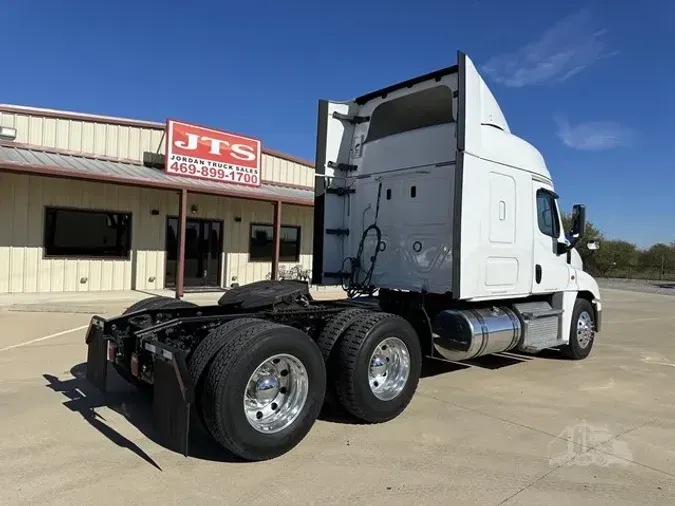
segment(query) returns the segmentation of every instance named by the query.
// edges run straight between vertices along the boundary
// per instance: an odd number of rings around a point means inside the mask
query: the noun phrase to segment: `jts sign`
[[[250,186],[261,186],[261,144],[258,140],[168,119],[166,128],[167,142],[165,174],[176,175],[207,179]]]

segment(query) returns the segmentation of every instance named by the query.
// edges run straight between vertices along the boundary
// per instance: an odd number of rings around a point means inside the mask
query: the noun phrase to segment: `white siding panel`
[[[13,205],[14,203],[14,208],[11,239],[12,248],[10,262],[10,277],[9,290],[13,292],[23,292],[25,287],[26,276],[24,276],[25,270],[25,263],[27,248],[22,245],[28,245],[28,213],[29,193],[30,189],[29,184],[29,178],[25,177],[18,179],[15,184]]]
[[[279,159],[266,156],[263,156],[262,165],[262,180],[278,181],[280,176],[280,170],[278,166]]]
[[[0,126],[10,127],[13,128],[14,126],[15,119],[15,115],[10,113],[4,113],[0,112]]]
[[[12,242],[12,226],[14,219],[14,197],[15,193],[14,182],[14,176],[0,172],[0,218],[0,253],[0,293],[4,293],[9,292],[10,282]],[[3,121],[3,125],[7,126]]]
[[[25,250],[26,259],[25,266],[25,282],[23,291],[28,292],[36,292],[40,291],[41,280],[40,273],[40,266],[42,251],[43,235],[42,233],[44,220],[42,203],[43,199],[43,186],[46,180],[42,178],[30,177],[25,178],[31,188],[27,189],[26,228],[26,232],[27,246]]]
[[[113,156],[120,158],[128,158],[129,152],[129,126],[118,126],[112,128],[117,130],[118,134],[118,140],[116,153]]]
[[[151,133],[150,138],[150,145],[144,148],[144,152],[145,151],[157,152],[158,147],[162,153],[164,152],[165,144],[164,134],[163,130],[150,130]],[[142,154],[141,152],[140,160],[142,160]]]
[[[178,214],[178,194],[174,192],[140,189],[139,194],[138,210],[134,214],[134,220],[132,232],[133,240],[133,251],[136,261],[132,266],[130,279],[135,281],[135,289],[143,290],[160,289],[164,287],[166,216]],[[158,210],[160,215],[152,215],[152,210]]]
[[[70,135],[71,121],[64,119],[56,119],[55,132],[56,132],[55,139],[55,147],[59,149],[70,150]]]
[[[28,143],[36,145],[44,146],[43,131],[44,118],[40,117],[27,117],[28,129]]]
[[[94,145],[95,134],[94,133],[95,128],[95,124],[90,122],[82,122],[82,134],[81,149],[83,153],[89,154],[94,153],[95,146]]]
[[[110,157],[117,157],[118,155],[119,140],[120,128],[122,127],[115,125],[105,125],[105,132],[104,136],[105,150],[103,154]]]
[[[141,129],[134,127],[129,127],[128,134],[128,152],[126,158],[136,160],[142,160],[141,139]]]
[[[23,143],[29,143],[29,135],[30,131],[29,124],[29,116],[17,115],[15,118],[15,123],[14,127],[17,131],[16,142]]]
[[[152,131],[147,129],[142,129],[140,135],[140,148],[139,159],[142,159],[142,153],[146,151],[150,151],[155,152],[156,148],[154,149],[151,148],[152,140]]]
[[[305,165],[269,155],[263,154],[262,175],[264,180],[299,186],[314,186],[314,169]]]
[[[90,153],[97,155],[106,155],[106,125],[101,123],[94,123],[93,136],[93,149]]]
[[[47,147],[56,147],[57,141],[57,120],[53,118],[45,118],[43,124],[42,140],[42,144]]]
[[[68,132],[67,147],[63,148],[77,152],[84,150],[83,149],[83,131],[84,123],[77,121],[70,121]]]

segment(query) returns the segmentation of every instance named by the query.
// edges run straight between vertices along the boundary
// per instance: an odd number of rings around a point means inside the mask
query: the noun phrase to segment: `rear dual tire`
[[[205,424],[212,437],[230,452],[245,460],[258,461],[274,458],[288,452],[301,442],[313,426],[323,405],[326,387],[326,371],[320,351],[313,340],[306,333],[291,327],[262,321],[251,325],[245,325],[233,331],[206,370],[200,398],[200,410]]]
[[[406,320],[391,314],[365,312],[351,324],[342,317],[343,327],[332,354],[316,343],[305,333],[295,328],[261,320],[232,321],[216,329],[200,344],[191,360],[190,368],[197,376],[197,409],[207,430],[216,441],[233,454],[245,460],[258,461],[275,458],[288,452],[301,442],[314,425],[323,405],[327,388],[326,359],[332,372],[330,386],[336,393],[340,403],[354,416],[365,422],[378,423],[393,419],[407,407],[418,386],[421,367],[421,350],[418,335]],[[221,347],[214,358],[206,363],[211,345]]]
[[[351,415],[366,423],[381,423],[389,421],[400,415],[410,403],[418,386],[421,372],[422,356],[419,338],[413,327],[404,318],[388,313],[368,313],[348,328],[337,344],[337,348],[331,358],[332,382],[340,403]]]

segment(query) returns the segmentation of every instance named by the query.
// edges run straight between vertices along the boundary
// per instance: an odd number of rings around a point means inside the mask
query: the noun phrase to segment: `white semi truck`
[[[190,427],[197,423],[227,450],[248,461],[276,458],[298,445],[313,426],[329,391],[350,414],[368,424],[392,420],[406,408],[417,389],[423,358],[458,361],[509,351],[533,353],[552,347],[576,361],[588,357],[600,326],[602,310],[598,285],[584,270],[575,246],[585,231],[585,208],[575,204],[571,230],[564,231],[551,176],[539,151],[511,132],[498,103],[468,57],[459,51],[457,64],[344,102],[320,101],[317,137],[313,283],[343,286],[349,297],[338,301],[314,301],[306,283],[287,281],[261,281],[229,290],[214,306],[199,306],[183,300],[161,297],[143,299],[115,318],[93,317],[87,335],[89,381],[105,392],[109,364],[134,385],[152,390],[155,427],[158,441],[187,455]]]

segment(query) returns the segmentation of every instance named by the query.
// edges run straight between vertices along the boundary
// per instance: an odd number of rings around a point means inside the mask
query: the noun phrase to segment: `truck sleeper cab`
[[[459,51],[457,64],[344,102],[320,101],[318,114],[313,260],[313,283],[343,286],[349,297],[336,301],[314,301],[305,283],[289,281],[263,281],[231,289],[212,307],[159,296],[141,300],[113,319],[93,317],[85,340],[88,346],[87,378],[104,392],[109,364],[134,385],[152,390],[155,428],[160,443],[188,455],[190,426],[199,425],[225,449],[248,461],[276,458],[299,444],[314,424],[327,394],[355,417],[367,423],[382,423],[396,418],[408,405],[418,386],[423,358],[460,361],[507,351],[530,353],[553,347],[576,360],[587,358],[600,327],[602,309],[597,284],[582,268],[574,246],[585,231],[585,207],[574,205],[572,229],[564,232],[552,179],[540,153],[532,146],[512,133],[495,99],[467,56]]]

